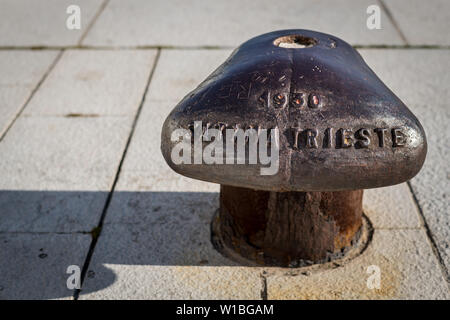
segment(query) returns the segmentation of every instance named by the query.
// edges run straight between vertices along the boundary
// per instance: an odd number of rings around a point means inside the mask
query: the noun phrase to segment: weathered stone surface
[[[92,300],[96,299],[107,300],[126,299],[149,300],[155,299],[174,300],[190,300],[195,299],[218,300],[257,300],[261,298],[262,282],[258,271],[247,267],[221,267],[181,266],[123,265],[105,264],[90,270],[93,279],[89,279],[79,299],[83,300],[88,299]]]
[[[15,232],[62,232],[89,231],[96,226],[112,183],[130,130],[132,117],[93,117],[88,118],[38,117],[20,117],[0,144],[0,205],[2,209],[0,217],[0,231]]]
[[[375,228],[387,228],[391,229],[410,228],[418,228],[422,227],[417,207],[414,202],[413,197],[406,183],[396,185],[382,188],[364,190],[363,205],[364,214],[368,216],[371,222]]]
[[[156,50],[132,50],[114,51],[92,50],[69,50],[64,53],[59,61],[24,111],[25,115],[70,115],[74,116],[125,115],[134,115],[140,104],[153,64]]]
[[[32,234],[0,233],[0,300],[9,299],[72,299],[74,290],[67,287],[67,280],[72,273],[66,273],[69,266],[74,265],[82,268],[91,240],[90,234]]]
[[[102,3],[102,0],[44,0],[38,1],[16,0],[0,0],[0,46],[57,46],[76,45],[79,41],[96,14]],[[66,9],[73,4],[80,8],[80,29],[70,29],[66,27],[66,22],[69,17]],[[71,11],[71,15],[75,12]]]
[[[179,101],[189,92],[193,90],[231,54],[232,50],[222,50],[192,49],[188,50],[178,49],[171,49],[169,50],[162,50],[150,84],[147,96],[147,100],[164,101],[171,101],[174,105]],[[170,109],[166,111],[170,112]]]
[[[230,58],[176,106],[164,123],[161,149],[168,164],[178,173],[197,179],[228,185],[276,191],[330,191],[372,188],[401,183],[413,177],[420,169],[425,158],[427,146],[424,132],[419,122],[403,103],[392,93],[370,69],[356,51],[346,43],[333,36],[305,30],[284,30],[270,33],[251,39],[236,49]],[[177,128],[191,130],[191,138],[195,135],[195,121],[201,121],[201,130],[212,128],[221,130],[243,128],[278,129],[280,133],[279,146],[279,171],[273,175],[261,175],[260,170],[265,165],[233,164],[194,165],[194,150],[192,154],[191,164],[175,164],[170,156],[173,148],[179,141],[171,142],[171,135]],[[290,48],[299,44],[306,48]]]
[[[278,269],[268,269],[267,285],[268,299],[399,299],[450,299],[448,287],[426,238],[424,230],[384,230],[376,229],[371,243],[365,252],[360,256],[342,265],[338,263],[320,271],[302,272],[295,272],[288,273],[284,270]],[[373,282],[368,280],[370,276],[374,274],[374,270],[380,270],[380,288],[370,287]]]
[[[256,35],[275,30],[294,28],[308,28],[337,35],[348,40],[352,44],[366,45],[371,44],[402,44],[402,40],[386,14],[381,9],[381,29],[369,30],[366,26],[368,6],[378,3],[372,0],[287,0],[276,2],[269,0],[248,1],[238,0],[217,1],[193,0],[189,1],[143,0],[122,1],[118,0],[111,0],[83,42],[87,45],[140,46],[156,45],[189,47],[196,46],[237,46],[244,41]]]
[[[120,178],[116,187],[116,190],[128,191],[131,185],[135,191],[160,191],[215,192],[219,190],[219,185],[198,181],[179,175],[168,167],[161,153],[162,152],[154,152],[160,148],[161,140],[160,128],[162,127],[165,119],[176,102],[172,101],[153,101],[146,99],[140,116],[124,162],[122,168]]]
[[[418,0],[391,0],[384,1],[387,8],[392,14],[393,18],[406,38],[408,44],[419,45],[435,45],[439,46],[446,45],[450,45],[450,34],[448,31],[450,28],[450,2],[446,0],[434,0],[429,2]]]
[[[0,51],[0,136],[4,133],[14,119],[23,107],[38,84],[48,70],[51,64],[55,59],[57,55],[58,51]]]
[[[436,50],[422,49],[420,50],[361,50],[361,53],[374,69],[399,96],[422,121],[429,142],[427,159],[420,173],[410,181],[424,216],[447,270],[450,270],[450,248],[449,241],[450,237],[449,192],[450,176],[448,166],[450,155],[450,132],[447,128],[450,121],[450,110],[448,102],[450,98],[450,90],[447,89],[450,82],[450,73],[441,71],[450,69],[450,50]]]
[[[129,184],[127,191],[115,191],[105,223],[89,268],[88,274],[80,299],[257,299],[261,297],[262,284],[260,276],[261,269],[241,266],[227,259],[214,249],[210,241],[210,224],[212,217],[218,206],[218,194],[207,192],[164,192],[149,192],[135,191],[137,184]]]

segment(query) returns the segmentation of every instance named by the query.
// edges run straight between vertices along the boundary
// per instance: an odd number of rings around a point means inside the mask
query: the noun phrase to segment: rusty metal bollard
[[[427,146],[424,130],[415,116],[383,83],[365,63],[360,55],[347,43],[331,35],[305,30],[284,30],[261,35],[246,42],[236,49],[224,63],[177,105],[167,118],[162,129],[161,149],[165,159],[173,170],[188,177],[221,184],[220,211],[213,224],[213,233],[227,249],[261,265],[298,266],[324,262],[340,257],[358,240],[362,224],[362,205],[363,189],[394,185],[408,180],[418,173],[425,159]],[[267,161],[256,163],[250,156],[251,151],[258,150],[260,158],[266,147],[269,151],[264,156],[273,156],[276,162],[276,170],[269,170]],[[239,141],[239,132],[244,132],[244,153],[233,145]],[[266,140],[251,139],[265,130]],[[201,157],[206,153],[212,155],[207,160]],[[174,154],[185,161],[174,160]],[[229,130],[235,135],[226,135]]]

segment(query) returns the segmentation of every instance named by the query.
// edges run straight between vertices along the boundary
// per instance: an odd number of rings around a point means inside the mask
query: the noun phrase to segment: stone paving
[[[450,119],[450,73],[450,1],[393,0],[283,1],[195,1],[44,0],[38,1],[0,0],[0,299],[449,299],[450,237],[449,197]],[[364,252],[353,259],[330,263],[320,268],[290,269],[245,266],[227,259],[214,249],[210,241],[210,222],[218,206],[218,185],[185,178],[173,172],[166,164],[159,150],[161,124],[174,105],[226,59],[233,49],[248,38],[269,31],[289,28],[302,28],[331,33],[356,46],[367,63],[419,118],[425,129],[428,141],[428,155],[422,171],[409,182],[395,186],[365,191],[364,210],[373,227],[373,238]],[[84,279],[81,291],[67,288],[67,268],[72,265],[79,266]],[[73,3],[81,8],[81,30],[68,30],[66,8]],[[366,8],[374,3],[381,9],[381,30],[368,30]],[[379,266],[382,284],[379,289],[368,289],[368,266]]]

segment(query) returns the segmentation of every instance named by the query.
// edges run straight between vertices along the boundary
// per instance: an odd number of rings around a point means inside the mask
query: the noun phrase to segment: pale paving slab
[[[132,117],[74,118],[56,117],[19,117],[0,145],[0,191],[1,210],[0,221],[0,231],[19,232],[59,232],[90,231],[97,223],[101,213],[107,193],[110,189],[131,127]]]
[[[162,50],[151,82],[149,88],[147,99],[151,100],[166,101],[172,100],[176,103],[193,90],[227,59],[231,54],[233,50],[184,50],[175,49],[171,50]]]
[[[48,70],[50,66],[57,56],[58,51],[0,51],[0,137],[5,131],[20,111],[41,79]]]
[[[25,110],[24,115],[77,115],[81,114],[90,115],[121,115],[134,114],[139,106],[155,58],[156,50],[125,50],[117,51],[95,50],[67,50],[57,64]]]
[[[118,190],[127,190],[131,184],[140,191],[193,191],[216,192],[219,190],[219,185],[203,182],[185,177],[174,172],[166,163],[160,150],[161,140],[161,129],[165,119],[177,102],[175,101],[156,101],[146,100],[133,137],[123,164],[120,178],[116,188]]]
[[[166,300],[195,300],[199,299],[210,300],[254,300],[261,299],[262,282],[257,271],[250,268],[225,267],[149,266],[137,266],[105,264],[101,267],[102,271],[91,275],[94,278],[88,279],[87,284],[82,290],[79,299],[102,300],[130,299],[143,300],[161,299]],[[93,283],[99,276],[105,281],[105,276],[109,277],[104,283]],[[107,289],[101,290],[104,285],[109,285]],[[92,290],[100,290],[92,292]]]
[[[142,191],[193,191],[216,192],[220,189],[218,185],[193,180],[176,174],[166,163],[160,151],[161,135],[161,130],[164,120],[170,112],[183,97],[191,91],[211,73],[231,54],[231,50],[162,50],[146,98],[137,126],[122,167],[121,175],[116,190],[126,190],[130,184]]]
[[[78,234],[22,234],[0,233],[0,300],[7,299],[72,299],[73,290],[68,289],[66,283],[69,276],[66,272],[69,265],[82,266],[88,250],[91,239],[90,235]]]
[[[449,241],[450,237],[449,192],[450,171],[448,166],[450,155],[450,133],[448,126],[450,119],[450,110],[448,101],[450,101],[450,90],[447,89],[450,82],[450,74],[444,70],[450,70],[450,50],[360,50],[363,56],[369,65],[379,76],[405,103],[417,117],[424,127],[428,142],[428,153],[424,166],[417,176],[410,181],[444,262],[448,270],[450,266],[450,250]]]
[[[257,299],[261,299],[262,282],[260,276],[262,268],[252,268],[239,266],[219,254],[213,247],[210,241],[210,224],[218,202],[218,194],[205,192],[156,192],[116,191],[112,202],[83,287],[81,299]],[[129,190],[135,189],[130,185]]]
[[[268,299],[405,299],[450,299],[449,289],[436,259],[430,247],[425,233],[422,229],[418,230],[387,230],[375,229],[372,242],[364,253],[344,265],[331,269],[294,276],[287,274],[285,270],[275,268],[267,269],[267,283]],[[372,265],[379,266],[381,273],[381,284],[380,289],[368,289],[367,280],[372,272],[367,273],[367,268]]]
[[[364,190],[363,203],[363,207],[364,213],[370,218],[372,225],[376,228],[385,228],[389,229],[402,228],[420,228],[422,224],[419,217],[419,213],[417,207],[414,202],[413,197],[406,183],[403,183],[398,185],[381,188]]]
[[[399,26],[409,44],[420,45],[450,45],[450,34],[448,31],[450,28],[450,2],[447,0],[434,0],[430,1],[412,0],[389,0],[384,3],[392,14],[394,19]]]
[[[38,1],[18,0],[0,0],[0,46],[61,46],[76,45],[86,30],[90,22],[94,17],[100,7],[102,0],[42,0]],[[69,30],[66,26],[66,21],[69,16],[66,12],[68,5],[78,5],[81,10],[81,29]]]
[[[387,17],[382,12],[382,30],[369,30],[366,26],[367,15],[366,10],[368,6],[378,2],[371,0],[354,0],[322,1],[310,0],[302,1],[294,0],[275,2],[271,0],[253,1],[234,0],[215,2],[205,0],[185,1],[181,0],[171,1],[158,0],[149,2],[144,0],[124,1],[111,0],[83,42],[86,45],[141,46],[151,45],[157,46],[236,46],[250,38],[271,31],[285,29],[309,29],[333,34],[353,44],[402,44],[401,39]],[[127,17],[133,17],[132,21]]]

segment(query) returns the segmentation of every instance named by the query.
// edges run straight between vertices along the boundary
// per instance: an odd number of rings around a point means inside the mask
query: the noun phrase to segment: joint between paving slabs
[[[12,127],[16,121],[22,114],[25,109],[38,90],[59,61],[65,50],[63,49],[61,50],[60,50],[55,58],[44,73],[41,78],[31,92],[29,96],[24,103],[13,119],[2,133],[0,131],[0,143]]]
[[[424,228],[430,245],[440,267],[442,274],[446,281],[450,290],[450,275],[448,270],[445,265],[444,261],[441,255],[438,247],[434,239],[433,235],[424,215],[422,208],[415,193],[410,181],[408,181],[407,184],[410,191],[414,200],[415,206],[416,206],[420,221]]]
[[[384,0],[378,0],[382,8],[382,9],[386,14],[388,18],[398,33],[405,45],[408,45],[409,43],[405,35],[401,29],[397,22],[394,18],[390,10],[386,5],[384,2]]]
[[[99,17],[102,13],[109,2],[109,0],[104,0],[101,4],[98,10],[95,15],[91,20],[87,26],[85,31],[84,32],[81,36],[78,42],[78,45],[81,45],[85,38],[92,28]]]
[[[107,51],[136,50],[150,50],[154,49],[163,50],[230,50],[235,49],[235,46],[193,46],[159,45],[120,46],[102,46],[80,45],[75,45],[73,46],[0,46],[0,51],[40,51],[71,50],[90,50]],[[450,50],[450,45],[431,45],[421,44],[417,45],[405,44],[398,45],[376,44],[363,45],[361,44],[351,44],[356,49],[401,49],[414,50],[418,49],[439,50]]]
[[[268,300],[267,283],[267,279],[266,277],[267,273],[266,271],[262,271],[260,274],[261,282],[261,299],[264,300]]]
[[[150,70],[146,85],[137,111],[132,124],[130,132],[119,163],[110,192],[109,192],[106,200],[97,226],[92,231],[92,239],[81,273],[81,287],[82,287],[88,270],[91,259],[95,250],[96,245],[99,237],[100,237],[104,220],[105,218],[120,175],[122,166],[126,157],[135,129],[143,107],[146,100],[146,96],[152,79],[159,60],[161,50],[158,50],[154,59],[153,65]],[[74,289],[73,300],[78,300],[79,295],[82,289]]]

